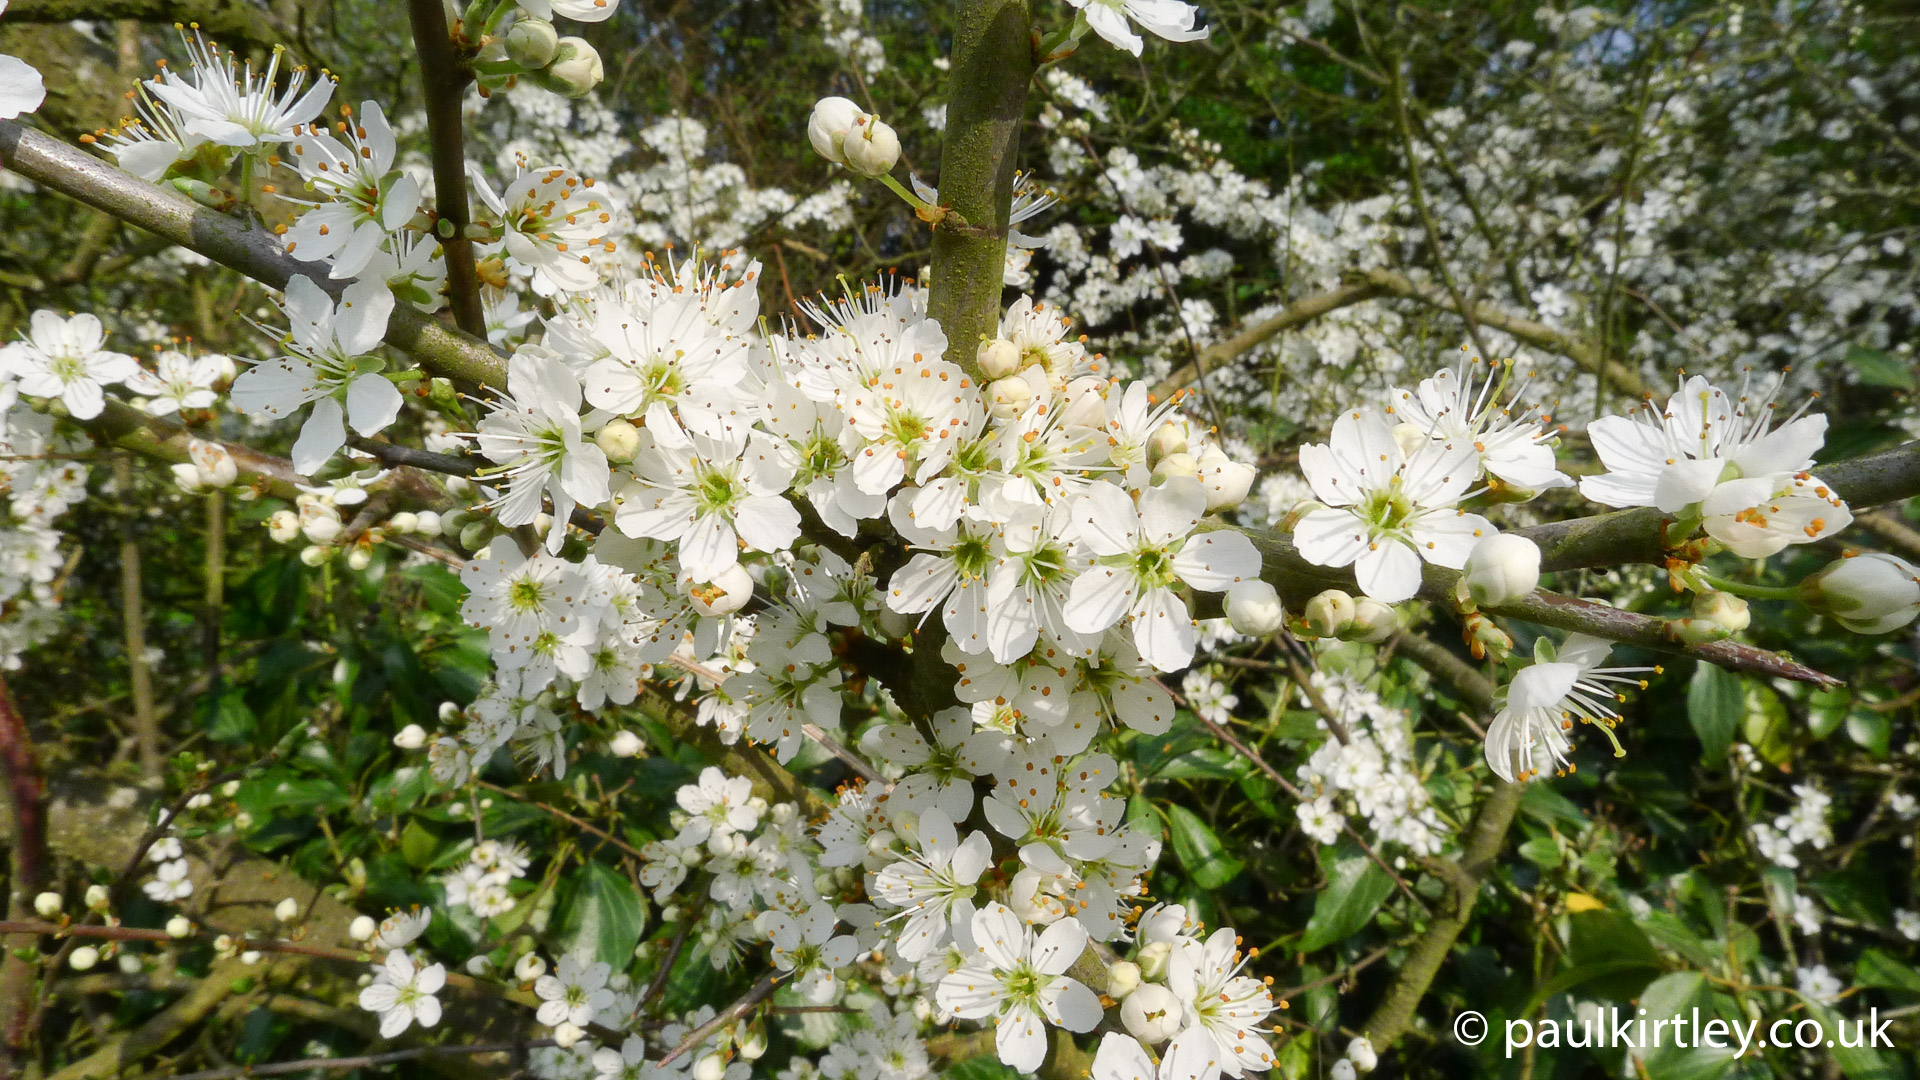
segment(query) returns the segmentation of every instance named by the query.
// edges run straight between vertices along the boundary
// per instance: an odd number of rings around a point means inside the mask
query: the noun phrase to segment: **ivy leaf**
[[[1327,887],[1317,895],[1313,912],[1298,947],[1302,953],[1308,953],[1351,936],[1365,927],[1394,888],[1392,879],[1364,854],[1353,854],[1338,859],[1330,869]]]
[[[1172,843],[1179,861],[1195,884],[1204,889],[1217,889],[1236,878],[1244,867],[1244,862],[1227,854],[1219,838],[1207,824],[1185,807],[1176,805],[1169,808],[1168,816]]]

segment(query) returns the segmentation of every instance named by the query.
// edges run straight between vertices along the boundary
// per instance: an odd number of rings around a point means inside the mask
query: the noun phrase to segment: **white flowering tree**
[[[315,67],[319,5],[16,2],[0,23],[47,27],[25,59],[0,55],[0,182],[43,267],[12,274],[0,373],[10,513],[0,537],[0,642],[25,706],[0,695],[11,883],[0,984],[5,1061],[25,1074],[81,1078],[141,1069],[210,1078],[351,1069],[717,1080],[1030,1074],[1124,1080],[1357,1074],[1443,1033],[1454,1009],[1531,1022],[1626,998],[1740,1016],[1918,993],[1913,857],[1913,670],[1920,456],[1911,406],[1913,56],[1859,42],[1887,28],[1849,7],[1781,15],[1540,9],[1525,37],[1507,12],[1281,10],[1163,0],[958,0],[931,14],[840,3],[698,13],[703,43],[609,0],[408,1],[406,13],[339,4],[329,41],[376,55]],[[1312,95],[1357,101],[1388,165],[1361,191],[1315,167],[1251,172],[1186,118],[1187,103],[1252,97],[1214,81],[1271,59],[1249,85],[1299,96],[1259,137],[1273,144],[1341,138]],[[53,702],[90,693],[87,607],[65,593],[107,534],[86,515],[105,460],[121,512],[117,657],[133,708],[122,752],[93,774]],[[199,550],[201,671],[171,688],[185,722],[162,717],[141,577],[142,502]],[[126,97],[77,145],[34,117],[83,115],[44,55],[65,34],[110,35]],[[1728,825],[1705,872],[1609,838],[1611,803],[1644,799],[1641,840],[1673,840],[1694,784]],[[1833,780],[1771,777],[1844,726],[1877,786],[1836,851]],[[700,120],[688,85],[790,85],[754,107],[810,173],[765,170],[724,93]],[[1785,1048],[1741,1065],[1699,1052],[1607,1059],[1627,1075],[1793,1075],[1817,1058]],[[1684,697],[1687,753],[1627,753],[1653,682]],[[832,65],[817,86],[754,58],[796,23]],[[670,109],[632,103],[655,48],[680,57]],[[1824,1060],[1848,1076],[1898,1076],[1893,1056],[1851,1047]],[[1907,200],[1900,209],[1803,227],[1845,199]],[[1530,958],[1476,930],[1497,903]],[[1904,859],[1900,884],[1862,880],[1878,858]],[[137,20],[179,15],[175,39],[143,34]],[[1856,437],[1814,398],[1836,385]],[[1828,920],[1877,945],[1824,944]],[[230,557],[231,515],[257,524]],[[1526,992],[1487,989],[1497,965]]]

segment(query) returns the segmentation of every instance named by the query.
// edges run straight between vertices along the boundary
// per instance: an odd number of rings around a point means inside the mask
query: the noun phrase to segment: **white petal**
[[[1359,586],[1366,595],[1384,604],[1398,603],[1413,597],[1418,591],[1421,581],[1421,560],[1411,547],[1400,541],[1383,538],[1362,554],[1354,564]]]
[[[378,373],[360,375],[349,384],[347,394],[347,415],[353,429],[363,436],[372,436],[395,421],[405,399],[392,381]]]
[[[325,397],[316,401],[291,452],[291,456],[295,471],[304,476],[312,476],[345,444],[346,435],[341,404],[333,397]]]

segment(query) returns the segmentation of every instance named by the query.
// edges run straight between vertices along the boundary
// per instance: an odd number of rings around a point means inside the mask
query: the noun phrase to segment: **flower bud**
[[[1328,1080],[1356,1080],[1357,1074],[1356,1066],[1350,1059],[1340,1058],[1330,1068],[1328,1074]]]
[[[288,896],[278,903],[274,910],[275,918],[281,922],[290,922],[299,915],[300,907],[297,901]]]
[[[1116,1000],[1123,1000],[1142,984],[1142,972],[1138,965],[1129,961],[1118,961],[1109,968],[1107,994]]]
[[[989,412],[996,419],[1009,420],[1019,415],[1033,398],[1033,391],[1026,379],[1018,376],[1008,376],[995,381],[988,386]]]
[[[1495,660],[1500,660],[1512,652],[1513,639],[1491,619],[1476,611],[1463,616],[1462,636],[1475,660],[1484,659],[1491,653]]]
[[[624,464],[632,461],[640,446],[641,434],[638,428],[627,420],[615,419],[604,424],[595,435],[595,443],[613,464]]]
[[[190,458],[199,471],[203,483],[209,486],[223,488],[236,482],[238,475],[237,465],[224,444],[191,438],[188,449]]]
[[[1136,960],[1141,969],[1143,977],[1149,980],[1159,979],[1165,974],[1172,947],[1170,941],[1162,940],[1153,942],[1141,948],[1136,955]]]
[[[1350,1041],[1346,1055],[1359,1073],[1371,1072],[1378,1064],[1377,1052],[1366,1035],[1356,1037]]]
[[[1014,374],[1019,369],[1020,353],[1018,346],[1004,338],[983,339],[977,352],[977,361],[983,375],[989,380],[998,380]]]
[[[491,529],[487,521],[475,520],[467,523],[460,531],[458,543],[468,551],[476,551],[486,544],[491,536]]]
[[[891,172],[900,157],[900,143],[894,130],[875,116],[868,116],[861,122],[856,122],[855,128],[844,141],[843,148],[847,166],[852,170],[870,178],[878,178]]]
[[[250,830],[255,821],[252,813],[242,810],[233,815],[232,822],[236,830],[243,833]]]
[[[764,1056],[768,1048],[768,1042],[764,1023],[756,1018],[743,1029],[737,1032],[735,1038],[735,1048],[738,1055],[744,1061],[755,1061]]]
[[[271,539],[278,543],[289,543],[299,532],[299,517],[292,511],[283,509],[272,514],[266,522]]]
[[[58,917],[63,911],[63,898],[57,893],[49,891],[38,894],[34,901],[34,909],[42,920],[52,920]]]
[[[1285,609],[1273,586],[1262,580],[1254,579],[1235,583],[1227,591],[1225,604],[1227,619],[1236,632],[1254,637],[1263,637],[1279,631],[1286,617]]]
[[[1042,886],[1049,875],[1028,867],[1015,874],[1008,891],[1008,907],[1027,924],[1037,926],[1049,925],[1066,916],[1066,908],[1059,898],[1042,890]]]
[[[1472,547],[1461,579],[1475,605],[1498,606],[1529,595],[1538,587],[1541,555],[1538,546],[1529,539],[1517,535],[1496,533],[1482,538]]]
[[[1350,627],[1356,613],[1355,599],[1349,594],[1339,589],[1330,589],[1318,594],[1307,602],[1303,614],[1307,627],[1317,637],[1337,637]]]
[[[1363,596],[1355,599],[1355,610],[1351,624],[1341,636],[1343,640],[1374,644],[1384,641],[1399,629],[1398,615],[1393,607]]]
[[[545,88],[571,98],[583,97],[604,81],[604,70],[600,56],[590,43],[579,37],[568,36],[559,38],[554,59],[546,68],[535,76],[536,81]]]
[[[365,942],[371,940],[377,931],[377,922],[369,916],[361,915],[352,920],[348,929],[348,935],[354,942]]]
[[[423,511],[418,514],[414,526],[408,530],[423,536],[431,536],[440,534],[442,529],[442,519],[439,513],[432,511]]]
[[[1392,432],[1393,438],[1405,456],[1411,457],[1431,441],[1431,437],[1427,430],[1414,424],[1404,422],[1395,426]]]
[[[809,139],[815,150],[830,161],[839,164],[845,164],[844,144],[855,123],[863,114],[861,108],[850,99],[835,96],[821,99],[816,103],[808,122],[807,131]]]
[[[513,970],[515,979],[521,982],[532,982],[540,978],[546,971],[546,965],[543,959],[534,953],[530,952],[520,956],[515,963]]]
[[[636,756],[644,746],[643,740],[635,733],[630,730],[623,729],[614,736],[609,743],[609,750],[615,757],[628,758]]]
[[[1174,454],[1185,454],[1188,450],[1188,439],[1185,426],[1171,421],[1165,421],[1149,437],[1146,443],[1147,458],[1150,465],[1155,465],[1167,456]]]
[[[1216,445],[1208,445],[1197,458],[1198,477],[1207,493],[1206,509],[1210,512],[1236,507],[1245,501],[1257,473],[1252,467],[1232,460]]]
[[[1107,425],[1105,389],[1107,385],[1097,376],[1090,375],[1070,380],[1058,395],[1062,402],[1057,423],[1063,428],[1104,429]]]
[[[569,1048],[578,1042],[585,1034],[584,1030],[570,1021],[564,1021],[553,1030],[553,1039],[560,1048]]]
[[[704,1055],[696,1061],[691,1072],[693,1080],[723,1080],[726,1072],[726,1058],[721,1052],[715,1051]]]
[[[427,740],[427,733],[419,724],[408,724],[399,732],[394,735],[392,741],[395,746],[404,750],[416,750],[424,746]]]
[[[1156,1045],[1168,1040],[1181,1029],[1184,1014],[1179,998],[1170,990],[1158,984],[1148,983],[1140,986],[1126,998],[1121,1007],[1121,1019],[1128,1032],[1145,1044]]]
[[[1837,560],[1804,580],[1799,587],[1800,600],[1810,609],[1831,616],[1849,630],[1861,634],[1885,634],[1911,623],[1920,611],[1920,571],[1904,559],[1889,554],[1867,553]]]
[[[554,60],[558,50],[559,36],[553,24],[545,19],[524,18],[515,22],[507,34],[505,44],[508,57],[523,68],[535,70],[547,67]]]
[[[302,532],[311,543],[324,545],[337,538],[345,527],[337,512],[331,507],[313,501],[302,507],[300,515],[300,527]]]
[[[1153,476],[1157,481],[1176,477],[1196,478],[1198,474],[1198,462],[1194,456],[1185,452],[1166,455],[1152,470]]]
[[[372,552],[370,546],[356,545],[348,553],[346,562],[350,569],[356,571],[366,570],[370,566],[372,559]]]
[[[85,905],[90,910],[96,912],[105,912],[110,908],[111,892],[109,888],[102,884],[93,884],[88,887],[84,896]]]
[[[100,956],[99,950],[92,946],[81,946],[73,951],[69,957],[69,966],[76,971],[86,971],[92,968],[98,963]]]
[[[165,926],[165,931],[172,939],[183,939],[191,935],[193,931],[193,925],[185,916],[175,915],[169,919]]]
[[[1744,631],[1751,624],[1751,614],[1748,602],[1743,598],[1729,593],[1716,591],[1697,594],[1692,604],[1692,613],[1694,618],[1722,628],[1727,636]]]
[[[332,556],[331,549],[317,545],[310,545],[302,549],[299,556],[301,562],[306,566],[316,568],[327,562]]]

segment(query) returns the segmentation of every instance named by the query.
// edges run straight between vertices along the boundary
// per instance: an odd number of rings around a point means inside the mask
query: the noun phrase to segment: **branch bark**
[[[27,726],[15,707],[4,681],[0,681],[0,780],[4,780],[8,799],[3,802],[10,818],[11,876],[8,900],[5,909],[9,919],[33,918],[33,900],[50,878],[47,856],[46,795]],[[33,963],[14,954],[15,947],[32,946],[33,938],[0,937],[0,1022],[0,1072],[15,1076],[16,1058],[28,1040],[37,982]]]
[[[7,22],[67,23],[76,20],[102,20],[123,19],[166,24],[196,24],[211,36],[228,37],[269,46],[293,37],[264,6],[257,6],[244,0],[14,0],[6,9]]]
[[[1374,282],[1357,282],[1343,285],[1330,291],[1293,301],[1268,318],[1243,328],[1233,336],[1209,346],[1190,362],[1173,371],[1155,387],[1154,395],[1162,399],[1176,391],[1197,381],[1210,372],[1253,350],[1279,334],[1336,310],[1357,304],[1384,294],[1385,290]]]
[[[947,119],[938,184],[941,202],[965,219],[964,227],[948,220],[936,227],[932,248],[930,313],[947,333],[947,358],[978,380],[977,349],[982,338],[997,335],[1019,128],[1035,66],[1028,0],[956,0]]]
[[[452,227],[452,235],[443,235],[440,242],[446,262],[449,302],[457,325],[465,332],[483,341],[487,335],[472,242],[465,232],[470,222],[463,142],[462,98],[471,74],[454,49],[443,0],[409,0],[412,31],[418,55],[427,117],[438,217]]]

